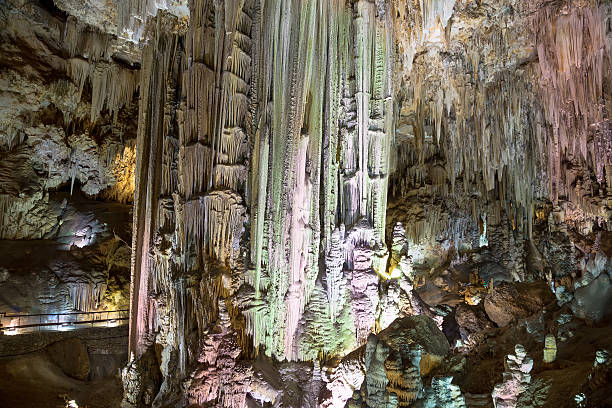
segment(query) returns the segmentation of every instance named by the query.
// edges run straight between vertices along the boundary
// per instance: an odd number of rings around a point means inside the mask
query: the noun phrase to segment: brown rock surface
[[[122,372],[122,378],[124,386],[124,398],[122,402],[122,407],[128,408],[150,406],[158,391],[161,383],[161,374],[155,352],[153,347],[149,347],[141,356],[129,362]]]
[[[473,306],[465,304],[460,304],[457,308],[455,314],[455,318],[459,327],[459,330],[462,338],[465,339],[474,334],[493,327],[492,323],[488,318],[484,310],[479,306]]]
[[[72,338],[57,342],[48,347],[48,351],[53,362],[59,366],[65,374],[71,377],[82,380],[86,380],[89,374],[90,368],[90,363],[85,344],[79,338]]]
[[[450,349],[448,341],[433,319],[423,315],[409,316],[396,320],[386,329],[377,336],[391,347],[390,348],[397,350],[406,345],[415,344],[419,344],[423,350],[420,365],[421,375],[426,375],[439,364],[442,359],[447,356]]]
[[[500,327],[504,327],[520,319],[528,317],[540,311],[549,303],[554,300],[553,294],[544,282],[524,283],[510,283],[504,282],[493,289],[491,293],[486,296],[484,303],[484,307],[488,317]]]

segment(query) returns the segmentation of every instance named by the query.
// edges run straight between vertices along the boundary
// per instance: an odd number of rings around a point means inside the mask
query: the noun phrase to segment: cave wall
[[[550,258],[571,241],[562,227],[572,216],[593,227],[581,233],[590,242],[608,234],[610,142],[604,79],[609,75],[607,7],[582,3],[526,4],[519,2],[417,1],[361,2],[191,2],[188,23],[165,10],[152,19],[143,57],[143,92],[140,103],[133,270],[131,349],[137,356],[153,343],[163,345],[162,368],[177,367],[184,377],[197,365],[203,378],[218,385],[231,374],[214,368],[223,351],[205,347],[217,329],[233,339],[233,352],[244,357],[264,354],[278,360],[310,360],[343,355],[365,342],[371,330],[381,330],[400,315],[428,312],[441,323],[444,313],[428,310],[431,290],[413,279],[445,264],[472,265],[483,282],[547,280],[552,287],[570,291],[577,274]],[[198,391],[191,394],[198,402],[217,400],[217,390]],[[577,254],[588,262],[598,251]],[[149,9],[138,22],[156,14]]]
[[[152,93],[141,96],[139,132],[135,226],[140,232],[135,234],[132,309],[132,350],[138,352],[154,330],[166,331],[160,321],[170,321],[172,335],[163,336],[181,355],[181,367],[193,360],[201,334],[217,317],[218,303],[222,303],[231,315],[243,347],[282,359],[307,359],[364,342],[373,325],[378,300],[376,268],[385,268],[387,253],[384,240],[388,154],[393,126],[392,47],[393,41],[390,15],[386,9],[365,1],[349,8],[343,2],[302,4],[280,3],[256,7],[247,1],[231,11],[205,4],[192,4],[188,32],[169,35],[161,29],[173,17],[159,16],[153,37],[144,52],[143,79]],[[307,28],[320,23],[314,37],[306,34]],[[283,22],[275,25],[266,24],[271,18]]]
[[[388,343],[411,315],[427,315],[427,331],[436,326],[449,341],[464,340],[461,351],[478,343],[450,323],[469,313],[486,316],[477,324],[489,328],[501,322],[481,307],[515,282],[544,282],[556,305],[582,319],[598,321],[607,316],[606,304],[612,296],[610,214],[612,147],[609,118],[611,9],[608,2],[491,0],[228,0],[26,1],[11,0],[0,4],[0,111],[0,245],[12,255],[4,259],[0,277],[9,289],[30,281],[41,282],[17,296],[2,294],[5,305],[47,311],[126,306],[123,296],[101,299],[108,285],[120,286],[110,272],[128,269],[127,254],[131,249],[130,362],[123,373],[127,406],[169,405],[261,406],[265,403],[293,406],[376,406],[384,401],[407,403],[439,395],[424,386],[425,364],[441,364],[442,355]],[[434,386],[453,391],[448,379],[438,378]],[[34,250],[45,259],[34,262],[27,258]],[[133,200],[132,232],[126,220]]]
[[[3,28],[0,33],[0,213],[0,246],[4,255],[0,263],[2,274],[2,313],[51,313],[127,307],[128,297],[130,248],[124,243],[131,235],[129,216],[134,189],[135,140],[137,107],[140,57],[138,47],[116,38],[116,9],[84,14],[79,3],[39,1],[3,1],[0,5],[0,20]],[[97,10],[107,7],[98,3]]]

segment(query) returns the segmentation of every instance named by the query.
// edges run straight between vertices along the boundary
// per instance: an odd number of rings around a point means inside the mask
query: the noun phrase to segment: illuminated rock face
[[[5,110],[19,130],[2,128],[0,175],[0,235],[5,238],[46,237],[59,221],[44,192],[67,183],[87,194],[119,201],[134,201],[130,343],[133,360],[125,373],[127,405],[193,404],[232,407],[282,403],[288,406],[463,406],[455,372],[424,380],[447,359],[448,342],[433,353],[421,340],[402,346],[417,334],[443,331],[452,342],[461,338],[466,350],[477,350],[487,331],[544,315],[552,291],[579,316],[600,319],[610,293],[608,236],[611,155],[610,126],[606,116],[608,68],[608,9],[576,1],[564,6],[506,0],[465,1],[445,0],[224,0],[131,0],[112,2],[86,1],[96,15],[79,12],[72,0],[55,0],[56,6],[70,15],[62,27],[61,79],[48,95],[40,83],[21,89],[24,101],[52,100],[69,122],[76,116],[89,125],[76,133],[54,125],[31,126],[21,120],[23,101]],[[105,286],[93,271],[90,280],[67,278],[68,292],[77,308],[94,308]],[[122,125],[138,92],[137,142],[123,140]],[[519,296],[512,281],[547,280],[533,299]],[[95,227],[80,226],[70,244],[90,246]],[[412,315],[427,315],[427,325],[403,326]],[[36,178],[36,188],[21,197],[22,179]],[[92,130],[110,125],[113,135],[107,142]],[[153,370],[152,346],[159,353],[161,378]],[[267,372],[255,357],[279,364]],[[20,162],[30,153],[33,171]],[[503,386],[494,395],[504,401]],[[280,385],[273,377],[292,379]]]
[[[500,344],[516,344],[503,336],[524,328],[525,344],[551,364],[580,323],[553,323],[562,304],[579,319],[603,320],[608,317],[612,288],[610,213],[612,142],[610,123],[610,5],[577,0],[562,2],[503,0],[116,0],[8,0],[0,3],[0,239],[20,242],[1,242],[0,312],[18,308],[46,312],[126,307],[112,271],[132,269],[130,343],[131,361],[124,373],[127,406],[165,405],[338,407],[459,406],[478,398],[514,406],[529,381],[512,366],[528,361],[520,350],[510,359],[503,383],[493,388],[503,368],[474,362],[506,356]],[[107,216],[133,200],[133,236],[130,249],[126,221]],[[528,383],[534,396],[544,388],[541,380]]]
[[[389,152],[393,120],[393,44],[391,11],[384,5],[362,0],[349,7],[343,2],[271,2],[256,8],[252,0],[214,6],[204,2],[192,4],[187,32],[170,34],[171,18],[161,18],[143,54],[143,92],[141,96],[135,220],[132,350],[137,351],[164,318],[171,322],[174,342],[167,346],[185,349],[184,319],[200,331],[216,320],[216,298],[224,295],[242,345],[282,360],[312,359],[321,353],[333,356],[365,342],[377,319],[379,272],[385,274],[387,254],[384,235]],[[170,289],[179,283],[187,290]]]
[[[36,314],[88,311],[104,307],[127,308],[129,287],[130,249],[125,243],[130,237],[129,204],[133,200],[136,124],[129,118],[136,115],[139,72],[135,64],[140,58],[135,48],[126,48],[113,34],[114,16],[111,9],[89,16],[80,2],[76,8],[72,1],[47,2],[10,0],[0,3],[0,58],[3,62],[0,78],[0,251],[3,255],[0,267],[3,273],[0,312]],[[99,10],[110,7],[102,2],[91,1],[92,8]],[[37,322],[51,317],[38,317]]]
[[[430,374],[448,353],[449,347],[447,340],[431,318],[424,316],[410,316],[397,320],[378,335],[370,334],[364,347],[344,357],[328,379],[326,385],[330,395],[322,401],[321,406],[326,407],[344,406],[359,407],[381,407],[410,406],[418,401],[426,406],[433,406],[437,403],[446,403],[442,406],[460,406],[460,393],[457,386],[451,384],[452,378],[438,378],[432,382],[432,387],[424,387],[422,377]]]
[[[258,354],[280,361],[330,361],[366,344],[366,359],[345,359],[329,377],[321,372],[331,394],[325,406],[407,404],[426,397],[429,403],[462,405],[456,388],[443,376],[428,389],[419,381],[443,359],[413,348],[398,359],[388,359],[385,343],[369,344],[370,333],[384,329],[396,319],[415,314],[431,315],[442,329],[454,318],[454,301],[432,305],[431,282],[420,281],[432,250],[451,263],[438,288],[454,297],[456,275],[461,264],[477,264],[473,286],[462,292],[476,304],[482,299],[490,316],[500,282],[544,278],[543,260],[559,249],[536,236],[550,222],[549,234],[561,224],[550,205],[570,207],[570,218],[603,221],[608,215],[604,174],[610,161],[607,120],[589,104],[603,97],[601,81],[582,83],[578,77],[577,53],[570,44],[588,36],[587,71],[595,77],[602,72],[602,24],[606,11],[575,4],[565,13],[540,4],[537,14],[517,1],[489,1],[480,6],[454,1],[285,1],[229,0],[222,2],[195,0],[186,5],[180,2],[127,1],[119,7],[118,33],[131,41],[142,41],[132,272],[130,350],[137,357],[153,342],[163,349],[161,367],[165,379],[158,402],[186,388],[193,404],[245,405],[250,397],[271,403],[286,395],[274,385],[257,378],[257,369],[245,361]],[[481,320],[459,335],[477,345],[482,331],[493,326],[480,308],[472,313]],[[533,310],[494,320],[502,326],[541,312],[549,287],[542,285],[546,293]],[[555,264],[549,285],[571,273]],[[112,106],[122,93],[102,98],[97,105]],[[578,118],[600,127],[588,131]],[[223,391],[224,381],[237,384],[231,391]],[[432,396],[437,388],[446,389],[448,396]],[[581,135],[567,140],[570,127]],[[560,24],[542,23],[546,16]],[[566,106],[571,95],[574,114]],[[353,395],[364,383],[365,393]]]

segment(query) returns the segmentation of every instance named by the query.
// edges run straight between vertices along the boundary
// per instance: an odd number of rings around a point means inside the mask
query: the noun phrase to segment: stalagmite
[[[549,333],[545,338],[545,342],[543,354],[544,354],[543,359],[544,363],[550,363],[555,361],[557,349],[556,340],[555,336]]]
[[[531,376],[529,373],[533,366],[533,362],[526,354],[524,347],[518,343],[515,347],[515,355],[508,355],[504,364],[505,370],[503,374],[504,382],[495,386],[492,393],[494,407],[505,408],[517,407],[517,402],[520,395],[526,391],[531,381]]]
[[[425,390],[425,399],[417,406],[421,407],[460,408],[465,408],[466,404],[465,399],[461,392],[460,388],[456,385],[452,384],[453,377],[434,377],[432,380],[432,385]]]

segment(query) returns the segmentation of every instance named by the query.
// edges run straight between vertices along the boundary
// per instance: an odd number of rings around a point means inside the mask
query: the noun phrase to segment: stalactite
[[[415,3],[410,0],[399,0],[394,3],[394,11],[397,15],[394,21],[394,30],[397,36],[398,49],[402,58],[401,64],[402,70],[402,74],[405,78],[409,77],[412,69],[415,56],[421,47],[428,42],[445,42],[445,31],[453,13],[456,0],[421,0],[417,3],[420,10],[417,11],[416,7],[411,7]]]
[[[174,137],[165,137],[163,149],[163,168],[162,191],[163,195],[170,195],[176,191],[178,191],[178,168],[177,164],[178,160],[179,148],[178,140]],[[186,185],[192,185],[191,183]]]
[[[253,281],[256,294],[265,286],[265,301],[275,312],[266,315],[252,314],[255,345],[265,345],[266,354],[295,359],[296,325],[307,307],[318,274],[319,235],[325,240],[326,251],[332,251],[330,273],[334,275],[326,280],[328,295],[335,299],[334,316],[346,309],[340,302],[339,280],[343,274],[342,264],[345,260],[352,266],[352,248],[344,260],[340,257],[346,236],[333,245],[332,231],[347,226],[357,237],[363,228],[371,232],[375,241],[382,242],[388,163],[384,160],[392,127],[390,97],[392,90],[389,73],[392,35],[389,31],[390,15],[378,12],[375,5],[366,1],[358,2],[356,20],[351,17],[352,10],[340,1],[293,5],[287,2],[266,5],[253,21],[279,21],[279,24],[253,28],[264,43],[270,42],[272,48],[260,51],[256,41],[253,78],[257,79],[252,88],[258,90],[254,118],[256,141],[252,171],[255,176],[251,211],[256,222],[252,226]],[[332,112],[340,112],[343,105],[349,108],[337,118],[329,116]],[[283,339],[273,338],[275,330],[284,329]],[[338,154],[322,147],[329,143],[337,147]],[[366,273],[377,279],[370,262]],[[322,215],[315,209],[322,203],[326,209]],[[309,39],[306,33],[306,27],[315,27]],[[351,49],[357,45],[362,50],[353,56]],[[268,50],[274,50],[276,58],[266,57]],[[326,116],[331,119],[332,127],[324,126]],[[334,170],[321,177],[323,167]],[[283,237],[288,234],[296,238],[286,242]],[[336,192],[339,183],[344,193]],[[332,93],[325,84],[338,91]],[[362,70],[357,78],[355,69]],[[370,117],[370,109],[376,114]]]
[[[150,18],[154,17],[158,14],[158,10],[162,10],[178,18],[178,22],[175,21],[172,23],[177,24],[189,17],[190,9],[186,0],[126,0],[117,2],[117,21],[118,35],[127,40],[137,43],[146,35],[147,24]]]
[[[213,191],[207,195],[192,199],[185,202],[185,221],[186,233],[201,243],[203,249],[207,256],[213,256],[223,262],[237,256],[236,250],[239,246],[237,242],[242,232],[245,214],[245,209],[242,203],[242,198],[237,194],[230,191]]]
[[[77,282],[67,284],[70,297],[73,303],[74,310],[88,312],[97,310],[101,305],[102,298],[106,290],[106,283]]]
[[[92,88],[91,121],[94,122],[105,106],[111,113],[116,115],[121,107],[133,99],[133,96],[138,87],[139,76],[137,71],[133,71],[122,69],[115,65],[110,65],[99,63],[91,70],[90,77]]]
[[[540,87],[548,121],[552,124],[553,133],[548,152],[548,171],[550,175],[550,192],[552,201],[556,203],[561,195],[568,194],[570,201],[583,204],[583,196],[591,195],[587,189],[573,188],[572,181],[567,179],[570,175],[565,163],[573,161],[586,164],[593,169],[599,184],[604,180],[604,167],[612,161],[610,149],[596,143],[597,135],[604,133],[609,121],[604,121],[602,101],[603,83],[609,69],[605,58],[606,46],[603,16],[597,6],[585,6],[571,5],[567,14],[558,15],[552,7],[544,7],[536,13],[532,20],[532,29],[535,35],[540,69]],[[594,130],[592,126],[603,122],[604,126]],[[584,209],[590,212],[591,208],[585,205]]]
[[[102,110],[106,107],[116,120],[119,109],[133,100],[134,94],[139,89],[139,71],[122,68],[115,64],[103,62],[91,63],[78,58],[71,58],[67,66],[67,73],[73,80],[79,88],[79,95],[81,95],[85,84],[89,83],[91,87],[92,99],[91,104],[90,119],[92,123],[97,120]]]
[[[543,123],[543,110],[533,91],[532,78],[535,73],[532,65],[510,72],[504,71],[488,74],[479,61],[486,42],[499,55],[508,54],[506,37],[511,35],[508,30],[484,39],[476,29],[474,49],[465,49],[467,54],[472,56],[471,60],[454,63],[434,76],[421,64],[412,70],[410,81],[414,86],[411,104],[406,104],[407,112],[402,112],[401,116],[411,117],[408,142],[395,160],[400,165],[393,177],[399,183],[393,183],[395,196],[405,195],[409,189],[417,187],[435,200],[443,199],[462,200],[467,194],[484,199],[470,204],[458,203],[459,208],[472,208],[473,223],[477,223],[478,215],[486,211],[487,201],[499,199],[504,203],[512,203],[519,212],[519,218],[528,236],[532,219],[531,209],[537,196],[547,191],[546,179],[547,130]],[[457,231],[438,221],[439,217],[428,218],[424,225],[433,226],[429,232],[417,228],[408,234],[417,242],[424,239],[434,239],[439,231],[449,231],[448,238],[458,238],[467,234],[474,224],[465,223],[463,231]],[[451,213],[450,200],[435,210]],[[474,71],[474,79],[458,74],[459,71]],[[428,86],[423,87],[426,77]],[[443,228],[432,228],[437,224]],[[447,222],[454,222],[450,217]]]
[[[441,32],[445,29],[447,24],[453,13],[453,8],[455,4],[455,0],[420,0],[421,13],[422,17],[422,34],[423,38],[422,41],[426,41],[427,38],[434,29],[440,30],[441,25]]]
[[[329,355],[334,353],[339,349],[348,350],[355,344],[352,340],[353,334],[353,329],[350,318],[347,310],[340,312],[335,321],[330,318],[330,309],[327,300],[327,295],[322,284],[319,280],[315,285],[315,288],[298,327],[299,339],[297,358],[301,360],[311,360],[324,359]],[[342,296],[346,298],[346,291]]]
[[[68,60],[67,67],[67,75],[75,82],[79,89],[79,100],[85,85],[89,78],[91,67],[90,63],[88,61],[78,58],[72,58]]]
[[[111,169],[112,174],[115,180],[115,184],[103,194],[107,197],[113,200],[125,203],[133,201],[135,186],[134,172],[136,155],[134,144],[131,143],[124,145],[120,143],[106,143],[103,147],[105,157],[104,166]]]
[[[100,60],[109,61],[111,57],[111,52],[112,34],[101,32],[94,28],[82,22],[73,16],[69,16],[66,23],[63,35],[64,46],[71,57],[82,56],[86,58],[90,61],[98,61]]]
[[[326,256],[326,267],[327,265],[326,276],[327,296],[329,303],[331,321],[335,322],[338,314],[344,305],[344,300],[343,295],[346,289],[346,279],[344,276],[343,263],[344,265],[344,255],[342,247],[344,237],[340,229],[335,229],[331,236],[331,239],[329,252]]]
[[[223,262],[238,256],[239,241],[242,234],[246,211],[241,194],[246,189],[245,147],[247,142],[246,135],[242,128],[244,117],[248,107],[246,96],[250,74],[250,56],[242,48],[249,48],[249,26],[242,23],[248,16],[249,4],[244,4],[234,11],[236,16],[222,15],[220,9],[209,7],[206,2],[198,2],[191,5],[192,10],[198,13],[190,26],[188,38],[187,52],[191,54],[192,64],[188,67],[186,95],[187,99],[186,124],[182,150],[183,187],[185,192],[185,214],[186,232],[202,240],[202,246],[208,256],[213,256]],[[215,24],[223,24],[228,31],[225,35],[210,36],[211,32],[220,28]],[[240,41],[232,41],[235,35],[240,36]],[[214,49],[221,50],[221,54],[215,53]],[[224,18],[226,22],[219,22],[219,18]],[[201,43],[207,45],[202,49]]]
[[[512,17],[524,22],[532,31],[518,33],[513,29],[501,29],[485,36],[477,27],[473,34],[474,41],[464,45],[467,60],[457,61],[444,57],[432,60],[444,64],[440,73],[433,74],[426,64],[411,65],[404,61],[404,76],[413,88],[400,114],[402,142],[394,162],[399,164],[394,176],[392,195],[401,196],[418,186],[435,200],[454,198],[466,193],[482,198],[473,208],[473,216],[484,211],[498,199],[515,221],[515,226],[527,237],[532,237],[533,209],[537,200],[570,200],[595,216],[602,216],[602,201],[592,193],[601,190],[605,168],[611,157],[607,139],[609,124],[603,117],[603,80],[607,76],[606,43],[603,27],[604,19],[598,6],[571,3],[562,14],[556,4],[538,5],[536,13],[528,4],[502,14],[500,24],[507,26]],[[485,60],[487,53],[513,60],[517,41],[527,49],[535,45],[539,61],[508,69],[498,69]],[[399,2],[396,28],[401,48],[413,43],[418,34],[419,13],[405,14],[406,4]],[[442,23],[442,9],[453,11],[439,2],[421,2],[422,28],[438,12]],[[420,227],[410,232],[415,240],[435,238],[435,230],[423,237]],[[427,160],[436,160],[444,166],[444,172],[435,169]],[[582,174],[595,173],[597,184]],[[463,193],[456,190],[459,182],[463,185]],[[471,72],[471,78],[458,73]]]
[[[182,147],[182,174],[184,182],[182,185],[185,190],[184,194],[187,199],[191,198],[195,194],[205,190],[209,178],[210,164],[212,156],[210,148],[198,142]]]

